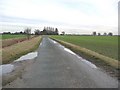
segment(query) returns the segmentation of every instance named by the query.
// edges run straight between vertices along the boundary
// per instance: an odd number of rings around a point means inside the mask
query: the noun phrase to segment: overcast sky
[[[91,32],[96,30],[98,32],[110,31],[114,33],[117,33],[118,21],[118,1],[120,0],[0,0],[0,24],[8,25],[20,25],[28,25],[36,27],[34,28],[38,28],[42,29],[45,26],[50,26],[57,27],[61,30],[60,31],[64,30],[68,33],[91,33]],[[10,30],[9,28],[10,31],[14,31],[18,30],[16,28],[12,29],[14,27],[12,26]],[[8,32],[7,26],[6,28],[2,27],[2,30],[7,30]]]

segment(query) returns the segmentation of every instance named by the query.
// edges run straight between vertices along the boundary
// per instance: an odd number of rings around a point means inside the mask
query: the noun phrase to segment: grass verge
[[[40,41],[41,43],[42,38],[40,37],[37,37],[33,38],[29,40],[18,43],[8,47],[2,49],[2,64],[4,64],[9,63],[23,55],[24,55],[32,51],[34,51],[38,48]]]

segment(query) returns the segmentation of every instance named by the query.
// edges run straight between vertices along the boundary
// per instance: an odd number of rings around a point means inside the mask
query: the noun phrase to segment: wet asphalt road
[[[118,83],[117,80],[111,77],[104,72],[103,73],[100,69],[86,63],[82,61],[82,58],[78,57],[75,55],[71,53],[66,51],[65,48],[46,37],[44,37],[41,44],[40,45],[38,51],[38,57],[36,58],[34,63],[27,68],[26,69],[21,78],[19,78],[14,81],[5,87],[10,88],[116,88],[118,87]]]

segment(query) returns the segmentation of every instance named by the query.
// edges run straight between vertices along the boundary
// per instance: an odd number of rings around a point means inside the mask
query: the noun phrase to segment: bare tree
[[[26,28],[24,31],[24,32],[27,36],[28,40],[29,38],[30,40],[31,30],[30,28]]]
[[[93,32],[93,35],[96,36],[96,32]]]
[[[41,30],[37,29],[33,32],[35,32],[35,35],[40,35],[40,31]]]
[[[59,29],[55,28],[55,34],[58,35],[58,30]]]

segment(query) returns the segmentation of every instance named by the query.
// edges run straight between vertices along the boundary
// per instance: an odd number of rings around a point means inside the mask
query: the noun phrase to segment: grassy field
[[[23,38],[27,36],[25,35],[21,35],[23,34],[19,35],[15,35],[7,34],[3,34],[5,35],[0,35],[0,39],[5,39],[18,38]]]
[[[8,63],[9,63],[23,55],[28,53],[29,52],[33,51],[37,49],[41,40],[41,37],[35,37],[29,40],[24,41],[10,46],[2,49],[2,62],[3,64]]]
[[[114,59],[118,60],[118,37],[116,36],[52,36],[50,37],[54,38],[68,42],[82,47],[89,49],[98,53],[109,57]]]

